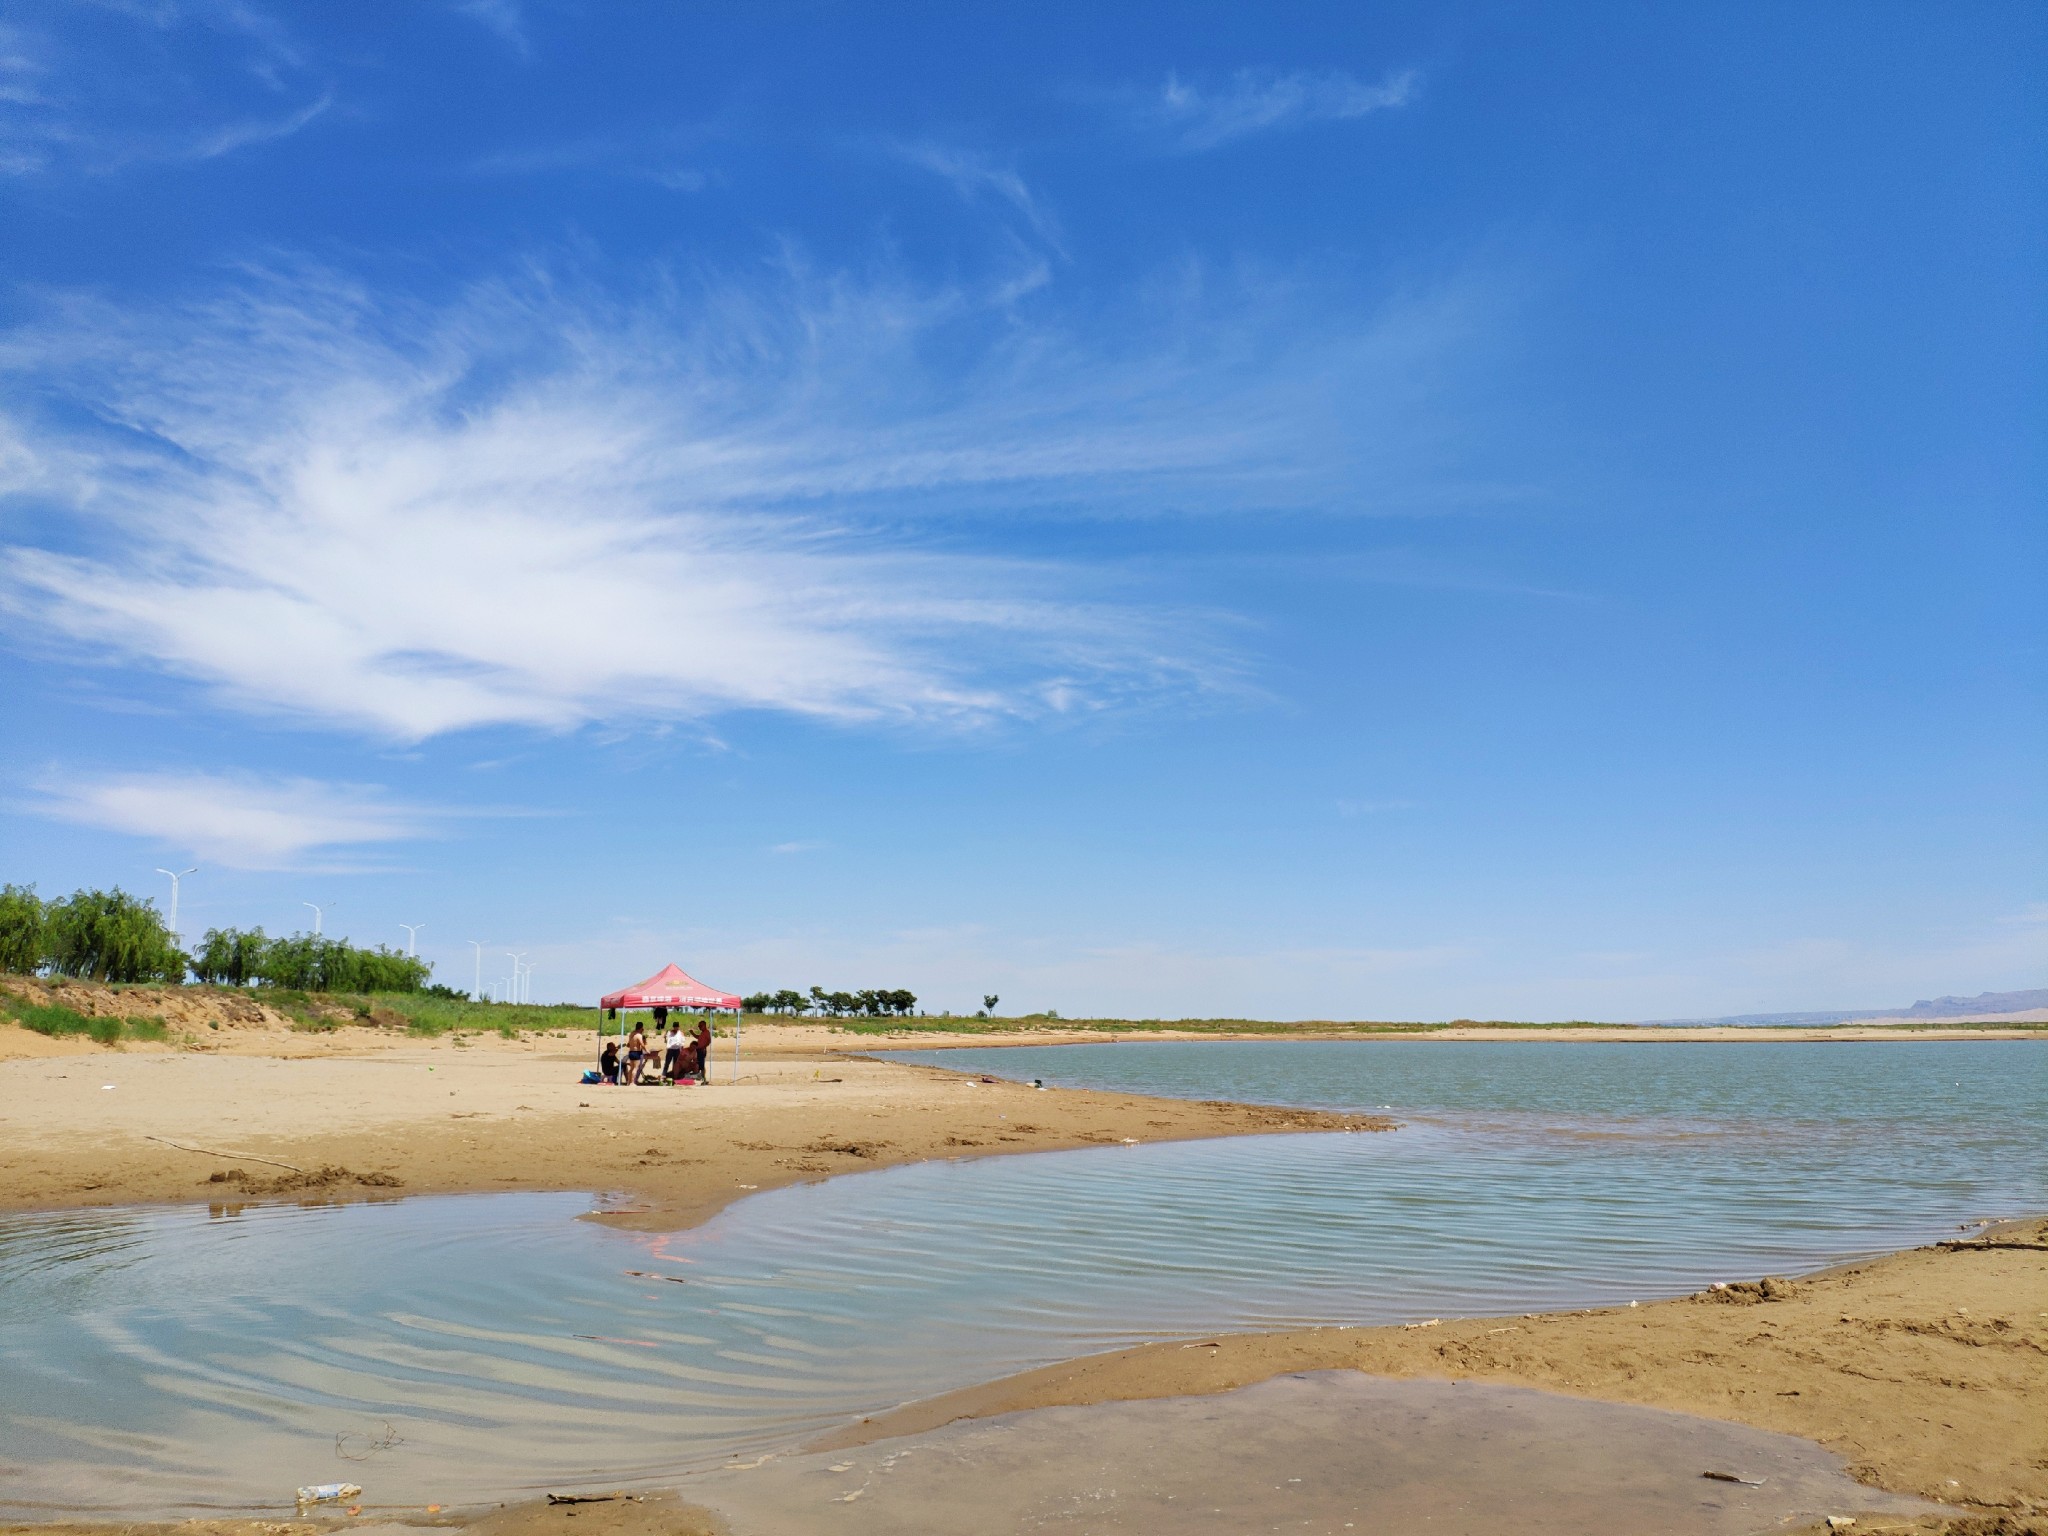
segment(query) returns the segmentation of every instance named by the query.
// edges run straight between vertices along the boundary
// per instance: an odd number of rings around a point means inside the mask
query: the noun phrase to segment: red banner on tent
[[[739,996],[722,993],[697,981],[671,963],[657,974],[635,985],[602,997],[600,1007],[607,1009],[666,1008],[740,1010],[743,1001]]]

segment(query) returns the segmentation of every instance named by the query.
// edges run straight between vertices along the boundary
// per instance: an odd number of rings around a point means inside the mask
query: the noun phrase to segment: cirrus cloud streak
[[[72,776],[46,781],[28,808],[51,819],[150,839],[209,864],[244,870],[344,869],[359,873],[359,865],[334,861],[338,850],[410,841],[430,834],[441,813],[395,801],[378,786],[321,782],[309,778],[195,771]]]
[[[0,414],[0,501],[17,519],[0,593],[19,640],[190,679],[234,707],[404,741],[480,727],[655,726],[741,710],[961,727],[1239,688],[1239,670],[1206,618],[1135,600],[1115,571],[1027,559],[985,534],[1020,507],[1123,516],[1314,498],[1332,454],[1304,437],[1335,397],[1398,416],[1402,389],[1458,329],[1455,301],[1412,304],[1346,333],[1195,323],[1189,298],[1152,333],[1088,341],[1022,320],[1005,297],[811,275],[792,262],[772,290],[661,283],[630,303],[539,270],[431,310],[382,300],[332,273],[300,269],[252,274],[213,302],[137,315],[74,299],[0,348],[0,370],[33,387],[41,407]]]

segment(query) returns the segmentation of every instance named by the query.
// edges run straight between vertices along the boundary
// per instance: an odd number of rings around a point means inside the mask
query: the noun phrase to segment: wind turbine
[[[416,935],[418,930],[428,925],[422,924],[411,924],[401,923],[397,925],[408,931],[408,946],[407,953],[408,957],[416,956]]]
[[[181,938],[179,923],[179,909],[180,883],[183,876],[197,872],[197,866],[181,871],[174,871],[157,866],[156,872],[167,875],[171,882],[171,893],[170,914],[168,926],[174,939]]]

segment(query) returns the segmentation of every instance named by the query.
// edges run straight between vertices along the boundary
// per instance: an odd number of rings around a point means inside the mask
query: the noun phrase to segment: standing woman
[[[712,1037],[712,1032],[708,1018],[701,1018],[694,1037],[693,1054],[695,1072],[701,1085],[709,1086],[708,1060]]]

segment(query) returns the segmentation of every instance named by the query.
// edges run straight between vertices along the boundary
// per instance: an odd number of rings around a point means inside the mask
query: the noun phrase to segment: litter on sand
[[[300,1486],[296,1491],[296,1501],[301,1504],[333,1502],[360,1496],[363,1490],[359,1485],[343,1482]]]
[[[1765,1479],[1750,1479],[1730,1472],[1709,1470],[1700,1475],[1705,1479],[1755,1487],[1764,1486]]]

